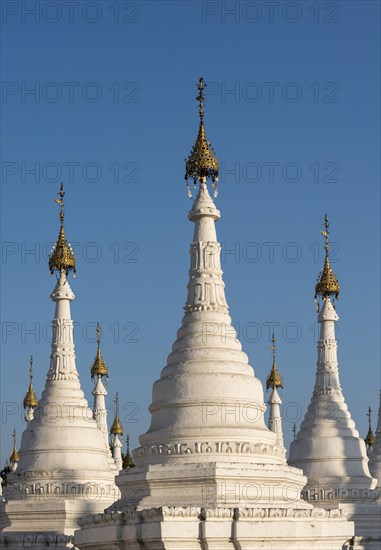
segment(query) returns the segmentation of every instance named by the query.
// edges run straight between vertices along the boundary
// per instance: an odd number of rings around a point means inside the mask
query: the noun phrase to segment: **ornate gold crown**
[[[24,398],[23,404],[24,408],[24,409],[37,407],[38,403],[37,397],[32,384],[33,374],[33,356],[31,356],[30,359],[30,370],[29,368],[30,376],[30,381],[28,390]]]
[[[270,388],[275,388],[279,387],[283,388],[283,381],[276,366],[276,355],[275,338],[273,333],[271,340],[272,344],[269,348],[273,351],[273,361],[271,370],[266,380],[266,391]]]
[[[370,406],[369,405],[367,416],[368,416],[368,420],[369,426],[367,435],[364,440],[367,446],[371,447],[375,445],[376,439],[373,433],[371,426],[371,413],[372,411]]]
[[[324,264],[323,269],[319,275],[317,281],[315,288],[315,300],[319,294],[324,299],[330,296],[334,296],[338,300],[340,290],[340,286],[337,278],[332,269],[330,265],[329,256],[329,223],[327,215],[325,215],[325,230],[321,232],[325,239],[325,260]]]
[[[55,200],[60,206],[60,229],[58,237],[49,256],[49,268],[52,275],[56,271],[58,272],[65,271],[67,275],[71,269],[76,274],[76,261],[73,250],[70,244],[67,243],[64,228],[64,199],[65,193],[63,184],[61,184],[60,192],[57,194],[61,197]]]
[[[204,178],[211,179],[213,184],[218,181],[219,165],[218,160],[215,156],[215,152],[210,142],[207,141],[205,133],[204,122],[204,114],[203,103],[204,99],[203,92],[205,85],[202,76],[199,80],[198,87],[199,93],[196,99],[199,101],[199,112],[200,120],[198,136],[188,157],[186,160],[186,166],[185,179],[188,180],[188,178],[193,179],[194,183],[200,181]]]
[[[13,434],[13,449],[12,453],[10,457],[10,462],[14,464],[15,463],[19,462],[19,454],[16,447],[16,429],[14,429]]]
[[[116,435],[120,435],[123,434],[123,428],[119,420],[119,397],[118,393],[116,393],[116,397],[114,401],[115,405],[115,417],[112,425],[110,429],[110,434]]]
[[[108,376],[108,369],[104,360],[101,354],[100,348],[101,334],[101,327],[98,321],[96,330],[98,347],[97,350],[97,354],[92,365],[91,370],[91,378],[94,378],[96,376]]]

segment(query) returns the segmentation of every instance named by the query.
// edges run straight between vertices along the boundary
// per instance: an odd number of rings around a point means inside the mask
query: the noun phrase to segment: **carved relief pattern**
[[[210,442],[177,443],[146,446],[140,447],[134,450],[133,454],[135,459],[158,456],[159,455],[182,455],[193,454],[216,453],[225,453],[242,454],[259,455],[284,456],[284,450],[283,446],[263,444],[264,443],[236,442],[230,442],[226,441],[218,442]]]
[[[109,496],[115,499],[118,498],[118,491],[115,485],[96,482],[88,482],[84,483],[72,482],[62,482],[58,481],[48,482],[44,481],[32,483],[23,483],[16,481],[4,487],[4,496],[9,500],[25,500],[28,496],[42,500],[49,501],[50,499],[53,501],[61,497],[72,499],[76,497],[81,498],[88,498],[92,500]],[[45,472],[47,476],[51,477],[51,472]],[[29,478],[33,472],[28,472]]]
[[[221,245],[216,242],[199,242],[192,243],[190,250],[191,262],[191,266],[189,274],[188,295],[185,310],[189,312],[193,311],[208,310],[227,312],[228,308],[225,297],[220,260]]]
[[[350,500],[376,500],[380,498],[381,494],[381,490],[376,490],[357,488],[351,488],[335,486],[313,487],[302,490],[302,496],[305,500],[313,502],[318,501],[336,500],[340,499],[342,501],[347,499]]]
[[[75,357],[73,337],[73,321],[69,319],[53,319],[52,324],[53,333],[52,340],[52,350],[50,360],[50,367],[48,373],[48,380],[65,380],[78,379],[78,373],[75,364]]]
[[[207,519],[220,518],[228,518],[234,521],[253,519],[253,520],[269,518],[299,518],[309,520],[313,518],[337,520],[339,519],[346,520],[345,511],[338,509],[326,510],[319,508],[306,509],[304,508],[279,508],[275,507],[269,508],[256,508],[248,507],[240,508],[236,507],[232,508],[226,507],[209,508],[187,507],[174,507],[162,506],[164,507],[147,509],[141,511],[131,508],[122,510],[109,510],[103,513],[87,515],[78,520],[81,527],[103,524],[110,524],[120,525],[137,524],[149,520],[163,521],[165,517],[185,517],[192,518],[203,521]]]
[[[7,533],[0,536],[0,545],[2,548],[23,545],[29,548],[35,546],[39,548],[46,546],[47,547],[67,549],[68,548],[74,548],[74,536],[70,535],[57,534],[53,533],[48,534],[44,533],[21,534],[19,533]]]
[[[337,365],[337,344],[335,340],[320,340],[318,344],[318,364],[330,364],[327,366],[332,366],[332,367]]]

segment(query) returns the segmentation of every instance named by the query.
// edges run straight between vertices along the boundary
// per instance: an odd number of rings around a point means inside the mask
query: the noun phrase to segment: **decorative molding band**
[[[52,533],[37,533],[29,534],[31,533],[8,533],[0,534],[0,545],[2,548],[7,547],[11,548],[15,546],[24,545],[28,547],[40,546],[46,546],[54,548],[74,548],[74,536]]]
[[[284,450],[283,446],[265,444],[261,443],[239,442],[219,441],[221,442],[205,442],[162,444],[158,445],[144,446],[138,448],[133,451],[133,456],[135,459],[165,455],[181,455],[214,453],[223,454],[234,454],[257,455],[261,456],[266,455],[280,457],[284,458]]]
[[[75,482],[62,482],[58,481],[52,482],[24,484],[16,482],[12,482],[3,488],[4,497],[8,500],[25,500],[29,497],[47,501],[52,500],[56,500],[63,497],[71,499],[86,499],[94,501],[107,497],[118,498],[118,490],[115,485],[96,482],[87,482],[83,483]]]
[[[320,508],[307,509],[303,508],[231,508],[226,507],[210,508],[188,507],[169,507],[165,506],[157,508],[145,509],[140,511],[133,508],[127,508],[124,510],[110,510],[103,513],[87,515],[78,520],[81,527],[110,524],[119,525],[135,524],[150,520],[162,521],[167,517],[181,517],[192,518],[203,521],[220,518],[228,518],[235,522],[241,519],[267,519],[269,520],[283,518],[287,519],[292,518],[304,519],[309,520],[313,519],[336,520],[346,520],[346,515],[344,511],[339,509],[327,510]]]
[[[374,501],[381,498],[381,491],[368,489],[339,487],[340,486],[322,487],[324,488],[311,486],[302,490],[302,498],[310,502],[337,500],[345,501],[360,500],[365,500]]]

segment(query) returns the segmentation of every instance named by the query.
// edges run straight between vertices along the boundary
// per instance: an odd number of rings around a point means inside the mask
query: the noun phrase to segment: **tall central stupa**
[[[239,549],[323,549],[338,550],[353,534],[353,523],[347,522],[341,511],[316,509],[299,497],[306,480],[301,470],[287,465],[282,441],[275,432],[267,428],[264,419],[265,406],[262,385],[255,375],[242,348],[228,312],[215,224],[221,218],[208,189],[208,179],[217,194],[218,162],[205,134],[203,101],[204,81],[200,79],[198,89],[200,123],[197,139],[186,162],[186,179],[191,178],[198,189],[196,198],[188,216],[195,228],[190,249],[191,260],[185,313],[166,365],[153,387],[150,428],[140,439],[140,447],[134,451],[135,469],[120,472],[116,480],[122,497],[102,514],[85,516],[80,522],[83,528],[75,534],[76,545],[82,550],[110,548],[178,549]]]

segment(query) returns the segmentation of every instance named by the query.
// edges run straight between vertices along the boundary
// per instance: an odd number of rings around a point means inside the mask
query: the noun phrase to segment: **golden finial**
[[[16,429],[14,429],[13,434],[13,449],[12,453],[10,457],[10,462],[13,464],[19,462],[19,454],[17,450],[16,443]]]
[[[123,434],[123,428],[119,420],[119,396],[117,391],[116,396],[116,397],[114,401],[115,405],[115,417],[112,425],[110,430],[110,434],[116,435],[120,435]]]
[[[215,152],[212,146],[206,139],[204,124],[204,109],[203,107],[204,97],[203,93],[206,86],[202,77],[199,80],[197,87],[199,91],[197,98],[196,98],[199,103],[199,113],[200,119],[198,136],[186,161],[186,169],[185,178],[188,188],[188,194],[191,199],[192,195],[188,182],[188,178],[193,179],[194,185],[196,186],[197,181],[206,181],[206,179],[211,179],[213,188],[215,187],[214,195],[217,196],[217,187],[219,168],[219,164],[218,160],[215,156]]]
[[[64,228],[64,198],[65,194],[62,182],[58,194],[60,198],[55,200],[60,206],[60,211],[59,215],[60,221],[60,228],[59,235],[49,257],[49,268],[52,275],[56,271],[58,272],[65,271],[67,275],[69,271],[73,271],[75,277],[76,271],[76,261],[73,250],[70,244],[67,243]]]
[[[366,437],[364,440],[367,446],[370,447],[374,446],[376,440],[371,427],[371,415],[372,411],[370,406],[369,406],[367,414],[368,418],[368,432]]]
[[[94,360],[93,364],[91,368],[91,376],[92,380],[95,376],[101,377],[104,376],[108,377],[108,369],[103,358],[101,354],[100,348],[101,336],[101,328],[99,322],[97,324],[96,330],[97,342],[98,346],[97,350],[97,354]]]
[[[125,469],[135,468],[135,464],[133,461],[132,457],[130,453],[129,440],[129,435],[127,435],[126,439],[127,447],[127,451],[125,455],[123,457],[122,464],[122,468]]]
[[[33,366],[34,360],[32,355],[31,355],[29,363],[30,363],[29,374],[30,372],[30,381],[28,390],[24,398],[23,404],[24,408],[24,409],[37,407],[38,403],[38,401],[32,384],[33,376]]]
[[[324,237],[325,241],[325,260],[324,264],[323,269],[319,275],[317,281],[315,288],[315,299],[316,301],[319,294],[324,300],[329,297],[333,296],[338,300],[340,289],[339,282],[330,265],[329,256],[329,223],[328,219],[327,214],[325,214],[324,231],[320,231]]]
[[[266,380],[266,391],[271,387],[272,389],[279,387],[283,388],[283,381],[280,375],[276,366],[276,349],[275,342],[276,340],[273,332],[271,340],[272,344],[269,348],[272,352],[273,358],[272,368],[269,375]]]

